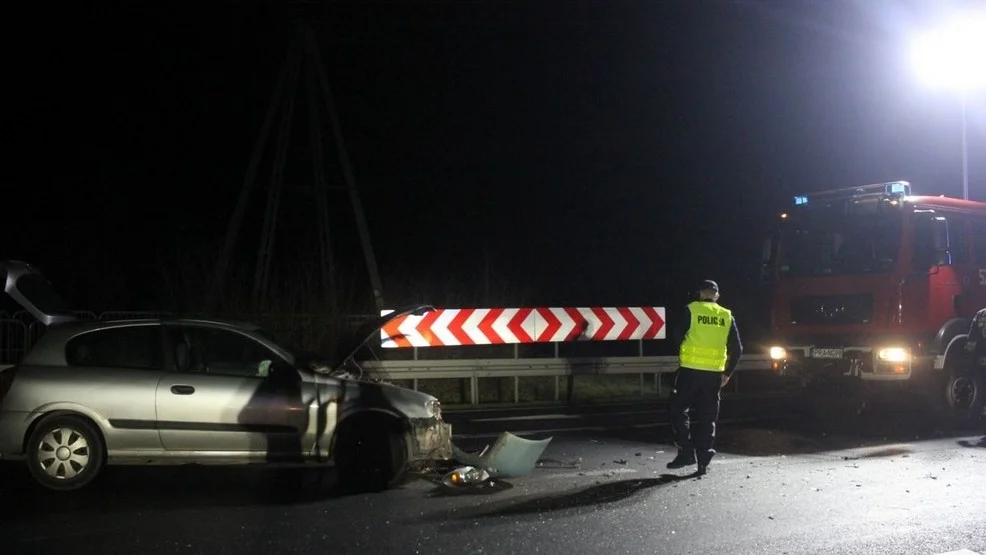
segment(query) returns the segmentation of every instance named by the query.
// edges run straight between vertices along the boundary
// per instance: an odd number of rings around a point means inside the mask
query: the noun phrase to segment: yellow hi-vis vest
[[[723,372],[725,368],[727,357],[727,342],[732,323],[731,311],[713,302],[707,301],[696,301],[687,305],[690,312],[690,325],[686,335],[680,347],[679,362],[682,367],[698,370]]]

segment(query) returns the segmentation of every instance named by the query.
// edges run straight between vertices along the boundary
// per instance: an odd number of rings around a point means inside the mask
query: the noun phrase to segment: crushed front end
[[[413,468],[427,468],[433,466],[435,462],[449,461],[452,457],[452,429],[451,425],[443,421],[440,416],[426,418],[413,418],[409,420],[410,426],[408,448],[408,463]]]

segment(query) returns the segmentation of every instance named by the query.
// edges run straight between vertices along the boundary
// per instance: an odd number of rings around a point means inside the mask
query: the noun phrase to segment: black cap
[[[719,292],[719,288],[717,283],[712,280],[703,280],[697,290],[699,291],[706,290],[711,290],[717,293]]]

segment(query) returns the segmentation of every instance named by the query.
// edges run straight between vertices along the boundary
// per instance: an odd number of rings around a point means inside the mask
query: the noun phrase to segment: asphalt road
[[[508,430],[534,437],[553,436],[542,465],[529,476],[477,490],[447,490],[423,478],[380,494],[342,495],[335,491],[332,473],[281,469],[205,468],[111,469],[89,489],[63,495],[37,490],[20,467],[0,468],[0,536],[5,554],[62,553],[68,550],[89,553],[240,553],[395,553],[448,554],[499,553],[732,553],[933,554],[962,550],[986,553],[986,442],[979,430],[938,430],[921,415],[897,412],[821,426],[790,419],[781,406],[762,400],[725,403],[718,438],[719,452],[709,474],[699,479],[663,466],[673,457],[661,407],[654,405],[618,405],[592,408],[460,413],[448,415],[456,426],[458,444],[470,450],[491,442],[497,431]]]

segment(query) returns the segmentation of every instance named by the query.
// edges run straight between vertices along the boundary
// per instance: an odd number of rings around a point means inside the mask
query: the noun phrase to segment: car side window
[[[66,346],[66,360],[70,366],[135,369],[142,370],[163,370],[163,346],[160,326],[144,325],[104,329],[81,334],[71,339]]]
[[[247,377],[265,377],[269,375],[271,365],[282,361],[276,354],[254,339],[242,334],[227,330],[193,326],[171,328],[171,335],[176,351],[175,359],[178,370],[188,372]]]

